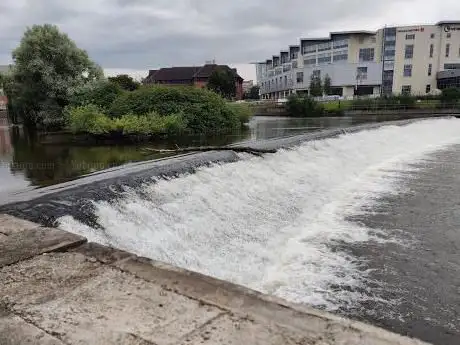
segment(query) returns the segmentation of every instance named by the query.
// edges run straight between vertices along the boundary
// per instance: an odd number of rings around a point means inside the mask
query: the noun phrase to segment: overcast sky
[[[376,29],[388,25],[435,23],[441,20],[460,20],[460,0],[454,0],[307,0],[73,0],[0,0],[0,64],[11,63],[11,50],[17,46],[25,27],[35,24],[49,23],[56,24],[90,54],[91,58],[105,68],[108,73],[129,72],[137,76],[146,75],[148,69],[165,66],[198,65],[213,59],[218,63],[234,65],[245,79],[255,79],[255,70],[248,62],[263,60],[292,44],[297,44],[299,37],[325,36],[330,31],[361,29]]]

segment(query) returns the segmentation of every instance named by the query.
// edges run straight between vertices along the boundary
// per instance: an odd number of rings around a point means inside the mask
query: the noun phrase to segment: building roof
[[[243,80],[243,78],[239,76],[236,69],[232,69],[228,65],[206,64],[203,66],[194,66],[176,67],[162,68],[158,70],[149,70],[149,75],[146,77],[145,82],[164,81],[170,81],[189,80],[191,81],[196,78],[209,78],[214,71],[218,68],[222,68],[231,69],[236,78]]]
[[[441,21],[435,24],[439,26],[442,25],[459,25],[460,23],[460,21]]]

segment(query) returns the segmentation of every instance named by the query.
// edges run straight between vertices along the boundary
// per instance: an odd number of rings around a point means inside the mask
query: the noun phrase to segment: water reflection
[[[186,136],[145,144],[130,144],[116,145],[105,143],[92,143],[75,141],[75,137],[67,135],[57,135],[30,133],[20,128],[0,127],[0,193],[7,191],[22,189],[29,186],[46,186],[71,180],[86,174],[127,163],[162,157],[166,155],[146,156],[142,149],[146,147],[167,148],[208,145],[224,145],[249,140],[267,139],[297,134],[324,128],[344,127],[365,122],[372,122],[389,119],[384,117],[352,118],[348,117],[307,119],[266,117],[255,117],[251,122],[247,130],[227,135],[211,136]]]

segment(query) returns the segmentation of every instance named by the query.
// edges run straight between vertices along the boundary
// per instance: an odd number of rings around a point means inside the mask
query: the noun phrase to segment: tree
[[[323,86],[323,88],[324,94],[329,95],[331,95],[332,94],[331,79],[329,75],[327,73],[324,79]]]
[[[133,91],[139,88],[140,87],[140,83],[136,81],[131,77],[125,74],[121,74],[114,77],[109,77],[108,80],[113,83],[117,84],[123,89],[129,91]]]
[[[102,69],[90,60],[86,51],[79,49],[74,42],[65,34],[60,32],[57,26],[46,24],[44,25],[36,25],[26,29],[19,46],[14,50],[12,55],[14,63],[11,74],[11,80],[6,87],[7,96],[11,102],[11,109],[26,125],[56,128],[62,127],[65,123],[63,112],[64,107],[69,104],[69,94],[71,89],[82,85],[92,80],[103,78]]]
[[[209,78],[207,88],[215,92],[228,99],[233,99],[236,95],[236,80],[234,72],[229,68],[216,68],[212,73]]]
[[[320,77],[314,74],[311,75],[310,86],[310,95],[313,97],[319,97],[323,95],[323,91],[322,84]]]
[[[254,100],[258,100],[260,97],[259,93],[260,87],[256,85],[252,87],[243,95],[244,97],[244,99]]]

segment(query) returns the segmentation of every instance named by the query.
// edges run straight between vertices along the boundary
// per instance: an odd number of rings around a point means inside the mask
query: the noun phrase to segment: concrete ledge
[[[131,345],[207,344],[314,345],[420,345],[427,344],[420,341],[403,337],[369,325],[352,321],[314,309],[289,303],[281,299],[265,295],[247,288],[163,263],[136,256],[130,253],[92,243],[85,243],[85,239],[58,229],[41,228],[33,224],[2,216],[8,226],[17,223],[19,230],[25,226],[30,229],[18,231],[10,228],[10,234],[0,241],[0,344],[14,345],[25,344],[54,345],[102,344]]]
[[[73,246],[77,246],[86,242],[86,238],[60,230],[51,228],[44,228],[36,226],[31,229],[23,230],[20,226],[26,224],[19,221],[17,221],[18,228],[15,230],[9,227],[11,235],[8,235],[0,240],[0,267],[13,264],[40,254],[60,250],[64,250]]]

